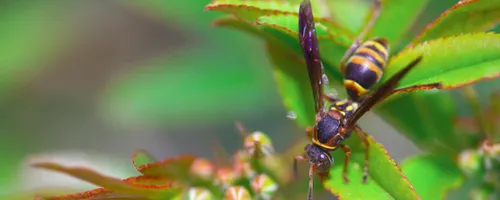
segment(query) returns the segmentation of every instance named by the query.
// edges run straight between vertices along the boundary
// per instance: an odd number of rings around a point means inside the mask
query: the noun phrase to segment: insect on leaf
[[[235,19],[228,18],[224,18],[216,21],[217,26],[231,27],[252,34],[265,40],[268,47],[268,51],[274,73],[274,77],[276,81],[286,109],[294,114],[298,123],[304,127],[313,125],[314,119],[314,111],[312,93],[308,80],[306,65],[302,58],[299,45],[298,40],[288,33],[285,27],[277,26],[270,26],[263,24],[257,26],[253,26],[246,22]]]
[[[342,29],[333,23],[319,19],[316,19],[316,33],[318,37],[318,41],[321,59],[326,70],[336,81],[341,82],[342,80],[342,75],[338,67],[342,56],[352,42],[354,37],[348,31],[342,31]],[[263,30],[272,34],[276,37],[281,39],[287,44],[292,45],[292,49],[297,51],[299,55],[302,55],[297,37],[298,34],[297,29],[298,25],[297,16],[280,14],[278,15],[271,15],[259,17],[256,22]]]

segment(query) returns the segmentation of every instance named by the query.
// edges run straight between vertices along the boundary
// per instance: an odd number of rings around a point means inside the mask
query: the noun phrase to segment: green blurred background
[[[44,188],[64,186],[80,190],[92,188],[93,186],[66,176],[31,168],[28,164],[34,160],[48,160],[70,165],[84,165],[114,177],[125,177],[135,174],[130,159],[136,149],[146,149],[159,159],[185,153],[189,153],[212,158],[214,146],[219,144],[230,153],[241,145],[241,139],[233,125],[236,120],[243,122],[248,129],[265,131],[272,138],[278,151],[282,151],[305,132],[287,117],[274,82],[272,72],[261,41],[237,31],[213,27],[211,23],[220,13],[202,12],[209,0],[174,1],[160,0],[114,0],[74,1],[56,0],[34,1],[1,0],[0,6],[0,196]],[[365,129],[386,147],[396,161],[419,151],[416,147],[370,112],[360,121]],[[420,29],[457,1],[451,0],[432,0],[414,27]],[[357,13],[347,9],[343,16]],[[338,0],[340,6],[346,0]],[[360,0],[360,5],[368,5]]]

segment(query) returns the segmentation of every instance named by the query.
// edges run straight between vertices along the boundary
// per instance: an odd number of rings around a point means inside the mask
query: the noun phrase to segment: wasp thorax
[[[317,141],[322,144],[325,144],[333,137],[338,134],[341,115],[340,114],[335,112],[336,111],[331,111],[321,119],[317,124]]]
[[[333,159],[331,155],[328,152],[328,151],[314,144],[310,144],[305,147],[305,149],[310,163],[315,165],[315,169],[319,172],[321,173],[325,172],[330,168],[333,163]]]

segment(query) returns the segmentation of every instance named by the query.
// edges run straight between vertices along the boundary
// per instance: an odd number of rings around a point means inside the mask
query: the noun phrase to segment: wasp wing
[[[318,43],[316,34],[315,27],[311,5],[309,0],[304,0],[301,4],[299,10],[299,39],[300,43],[307,66],[310,82],[312,87],[315,104],[315,109],[316,113],[321,112],[324,104],[323,99],[322,76],[322,64],[320,58]]]
[[[384,83],[373,92],[361,101],[359,108],[351,115],[349,117],[344,127],[346,131],[350,130],[354,127],[356,122],[368,111],[375,105],[382,100],[386,98],[393,93],[394,90],[397,86],[400,80],[412,69],[422,60],[422,56],[420,56],[414,60]]]

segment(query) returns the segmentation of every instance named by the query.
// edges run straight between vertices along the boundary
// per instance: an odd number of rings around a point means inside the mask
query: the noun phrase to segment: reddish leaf
[[[154,157],[144,150],[138,150],[138,151],[134,153],[132,160],[134,167],[135,165],[136,171],[139,166],[152,163],[157,162],[157,161]]]
[[[175,180],[187,180],[188,178],[190,168],[196,157],[189,155],[183,155],[176,158],[169,158],[158,162],[142,165],[136,168],[141,173],[147,176],[158,176],[162,177],[171,178]]]
[[[136,176],[138,177],[132,177],[124,179],[121,181],[134,185],[141,185],[145,187],[158,188],[167,187],[172,185],[172,181],[170,179],[163,177],[142,176],[141,176]]]
[[[189,170],[189,173],[194,177],[203,179],[207,180],[211,179],[214,175],[215,167],[213,163],[206,159],[202,158],[198,158],[194,160]]]
[[[79,193],[52,197],[37,197],[34,199],[55,200],[71,200],[88,199],[97,198],[97,197],[101,198],[105,198],[110,195],[115,193],[112,190],[103,188],[98,188],[96,189],[95,189]]]
[[[67,167],[53,163],[38,163],[33,166],[67,174],[105,188],[104,191],[94,191],[81,193],[80,195],[101,195],[110,193],[106,190],[110,190],[120,194],[128,194],[154,198],[161,197],[167,197],[180,192],[172,187],[171,183],[165,178],[154,178],[138,177],[122,180],[102,175],[89,169],[78,167]],[[145,185],[144,182],[149,184],[154,183],[159,185]]]

